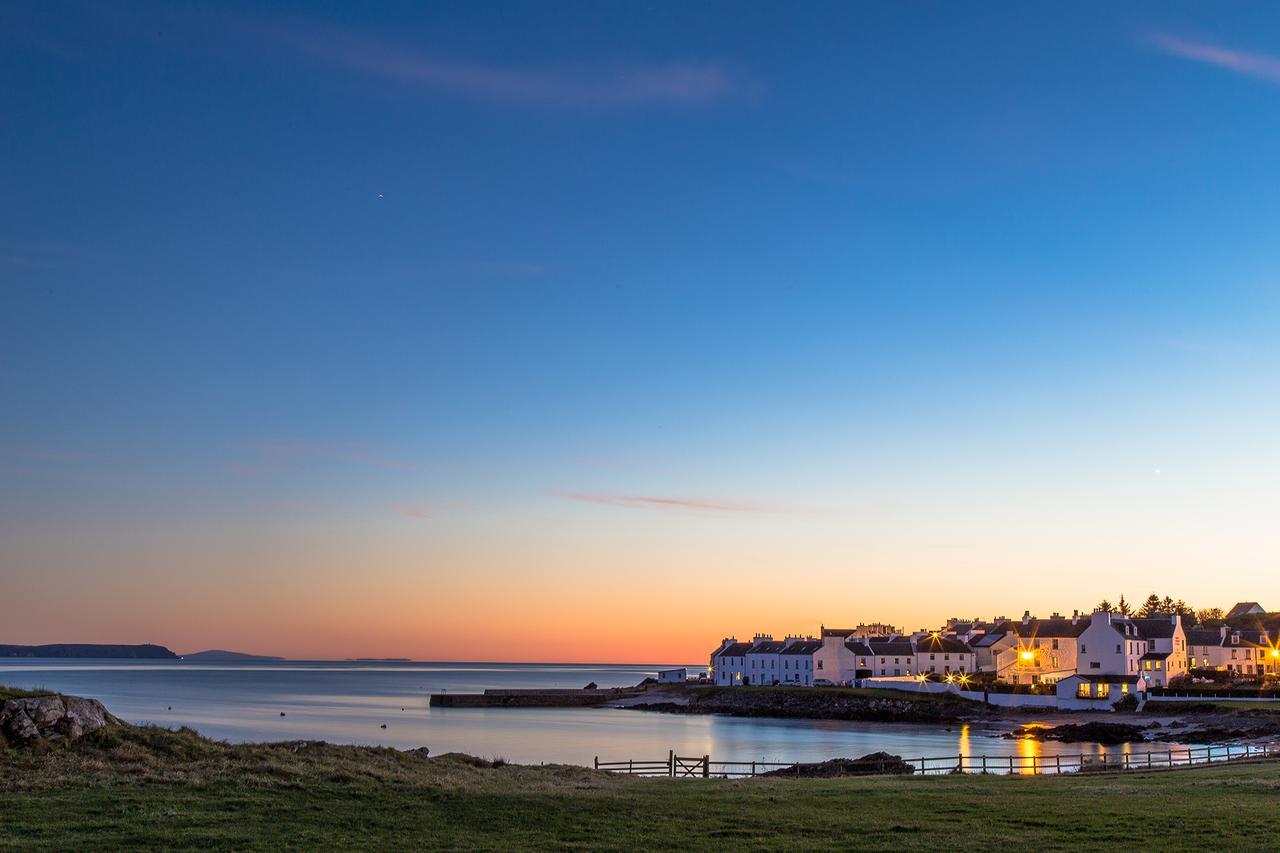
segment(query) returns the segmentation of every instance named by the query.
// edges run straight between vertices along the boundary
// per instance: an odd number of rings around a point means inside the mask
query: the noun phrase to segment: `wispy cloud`
[[[1214,66],[1276,84],[1280,84],[1280,58],[1271,54],[1243,51],[1206,42],[1190,40],[1164,33],[1154,33],[1149,39],[1165,53],[1181,58]]]
[[[272,33],[297,51],[322,64],[353,71],[369,77],[424,89],[506,101],[559,105],[620,106],[647,104],[700,104],[715,101],[733,93],[739,85],[720,65],[710,62],[682,62],[645,66],[560,70],[517,68],[443,60],[423,51],[362,34],[344,31],[310,32],[278,26]]]
[[[663,511],[688,511],[718,514],[743,513],[766,514],[786,513],[792,511],[778,506],[740,500],[713,498],[607,494],[595,493],[580,493],[552,492],[552,496],[574,501],[631,509],[641,509]]]
[[[258,458],[251,462],[232,463],[230,467],[233,472],[243,474],[257,474],[308,461],[324,461],[358,465],[397,471],[416,471],[425,470],[426,466],[419,463],[391,457],[360,445],[312,443],[260,443],[252,446]]]

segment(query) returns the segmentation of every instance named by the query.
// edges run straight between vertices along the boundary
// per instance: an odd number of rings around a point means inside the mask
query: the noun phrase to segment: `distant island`
[[[0,657],[41,658],[95,658],[138,659],[177,659],[178,655],[166,647],[152,644],[130,645],[98,644],[48,644],[44,645],[0,645]]]
[[[181,655],[183,660],[192,661],[244,661],[248,660],[269,661],[279,661],[285,659],[278,656],[260,655],[217,649],[213,649]]]
[[[361,657],[356,658],[347,658],[346,661],[363,662],[411,662],[412,658],[392,657],[383,658]]]

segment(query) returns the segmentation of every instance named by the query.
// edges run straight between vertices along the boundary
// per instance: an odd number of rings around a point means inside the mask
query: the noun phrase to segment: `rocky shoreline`
[[[1111,745],[1152,742],[1212,744],[1280,738],[1280,715],[1268,716],[1244,715],[1227,713],[1203,717],[1192,722],[1176,720],[1166,724],[1160,722],[1134,723],[1095,721],[1048,726],[1024,726],[1002,735],[1008,739],[1024,739],[1070,743],[1089,742]]]
[[[110,713],[99,700],[79,697],[49,694],[0,700],[0,745],[28,746],[41,742],[69,742],[108,726],[126,725],[121,720]]]
[[[615,705],[631,709],[674,714],[719,714],[748,717],[914,723],[950,723],[988,716],[990,712],[981,705],[954,698],[905,694],[901,697],[869,696],[840,690],[711,688],[696,687],[669,691],[659,691]]]

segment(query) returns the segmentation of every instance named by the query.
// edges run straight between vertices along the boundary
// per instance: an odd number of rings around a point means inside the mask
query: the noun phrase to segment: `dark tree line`
[[[1184,625],[1194,625],[1202,622],[1219,621],[1224,617],[1220,608],[1207,608],[1197,611],[1181,599],[1174,600],[1169,596],[1162,597],[1152,592],[1141,605],[1135,609],[1122,593],[1117,604],[1113,605],[1109,600],[1104,599],[1096,605],[1095,610],[1142,618],[1173,614],[1182,616]]]

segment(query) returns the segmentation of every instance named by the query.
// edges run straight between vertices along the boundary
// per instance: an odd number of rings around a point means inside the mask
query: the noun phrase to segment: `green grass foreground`
[[[500,765],[456,755],[428,759],[398,750],[313,744],[227,745],[185,731],[139,728],[98,733],[69,748],[0,749],[0,849],[96,850],[103,849],[516,849],[855,849],[932,850],[1000,847],[1037,850],[1132,849],[1139,838],[1166,849],[1274,850],[1280,827],[1280,764],[1254,764],[1154,773],[1054,778],[951,777],[812,780],[650,780],[611,776],[580,767]]]

